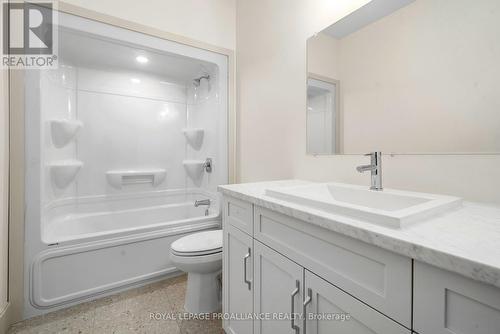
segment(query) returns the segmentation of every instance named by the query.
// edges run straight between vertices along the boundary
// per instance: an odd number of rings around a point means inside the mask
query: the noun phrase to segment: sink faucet
[[[382,153],[380,152],[372,152],[364,155],[371,157],[371,161],[370,165],[363,165],[356,168],[358,172],[362,173],[366,171],[371,171],[371,185],[370,189],[372,190],[379,191],[383,190],[382,183]]]
[[[195,200],[194,206],[196,207],[203,206],[207,206],[207,208],[205,210],[205,216],[208,216],[209,214],[209,210],[211,203],[210,199],[206,199],[202,200]]]

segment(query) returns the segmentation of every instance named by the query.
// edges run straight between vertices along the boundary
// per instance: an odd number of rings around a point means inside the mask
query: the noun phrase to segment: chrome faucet
[[[382,183],[382,152],[372,152],[364,156],[371,156],[371,161],[370,165],[363,165],[356,168],[358,172],[362,173],[366,171],[371,171],[371,184],[370,189],[372,190],[379,191],[383,190]]]
[[[203,206],[207,206],[207,208],[205,210],[205,216],[208,216],[209,214],[209,210],[211,203],[210,199],[206,199],[202,200],[195,200],[194,206],[196,207]]]

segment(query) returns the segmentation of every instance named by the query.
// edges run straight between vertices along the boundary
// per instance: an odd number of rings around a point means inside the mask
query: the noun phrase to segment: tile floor
[[[146,286],[89,302],[24,321],[11,326],[8,334],[53,334],[57,333],[102,334],[113,333],[118,334],[137,333],[158,334],[162,333],[169,334],[219,334],[223,333],[220,320],[200,320],[168,319],[154,320],[150,319],[150,312],[157,312],[177,315],[178,312],[184,312],[183,307],[187,276],[183,275]]]

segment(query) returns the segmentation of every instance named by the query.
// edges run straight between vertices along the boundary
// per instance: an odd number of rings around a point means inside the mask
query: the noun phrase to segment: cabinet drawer
[[[224,197],[224,219],[226,224],[229,224],[252,236],[253,234],[253,205],[247,202],[234,198],[228,197]]]
[[[407,327],[411,327],[412,260],[407,258],[365,243],[324,229],[306,222],[283,215],[261,207],[255,207],[254,220],[254,235],[256,239],[271,247],[355,297]]]
[[[411,334],[411,331],[376,311],[317,276],[307,271],[305,271],[305,292],[312,299],[304,311],[307,317],[306,328],[306,333],[311,334],[329,334],[333,333],[344,334]],[[321,316],[329,316],[337,316],[331,319],[321,319]]]
[[[500,289],[473,280],[420,262],[415,262],[414,278],[414,329],[421,334],[439,334],[462,333],[487,334],[500,334]]]

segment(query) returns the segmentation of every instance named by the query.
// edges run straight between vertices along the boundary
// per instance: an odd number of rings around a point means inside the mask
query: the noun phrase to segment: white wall
[[[235,50],[235,0],[150,0],[146,1],[130,0],[65,0],[64,2],[98,12],[145,25],[168,32],[180,35],[217,46]]]
[[[78,69],[78,115],[84,126],[78,139],[78,159],[85,163],[78,178],[78,196],[83,196],[136,191],[145,191],[184,188],[186,184],[186,176],[181,162],[185,157],[186,143],[181,129],[186,126],[186,87],[181,85],[168,83],[168,79],[137,73],[122,71],[117,72],[86,69]],[[165,181],[153,189],[150,184],[125,186],[118,190],[112,187],[106,180],[106,172],[112,170],[141,170],[153,168],[165,169],[167,173]],[[141,82],[131,82],[136,79]]]
[[[42,169],[41,177],[43,205],[55,199],[63,197],[70,197],[76,195],[76,183],[72,182],[67,188],[61,189],[53,186],[49,168],[44,166],[56,161],[76,159],[76,141],[72,140],[65,146],[58,148],[54,146],[51,135],[50,120],[68,119],[73,120],[78,119],[76,101],[77,101],[76,86],[76,69],[62,65],[58,69],[50,71],[41,71],[39,76],[40,102],[40,124],[33,122],[34,125],[40,127],[40,154]]]
[[[40,78],[41,99],[42,167],[61,160],[77,160],[83,162],[83,166],[72,183],[63,189],[58,188],[52,180],[49,168],[43,168],[42,178],[43,190],[42,202],[46,204],[56,199],[130,192],[172,189],[181,189],[190,186],[209,188],[215,192],[216,181],[227,178],[224,169],[220,169],[221,174],[214,173],[209,176],[204,175],[202,182],[193,184],[187,176],[181,161],[187,159],[204,159],[211,156],[216,162],[220,155],[219,132],[225,130],[217,128],[222,124],[218,116],[219,110],[217,75],[213,72],[210,87],[205,79],[195,92],[181,84],[170,82],[168,78],[123,70],[105,70],[61,65],[57,71],[42,71]],[[152,188],[151,184],[128,185],[117,190],[106,181],[106,172],[113,170],[139,170],[165,168],[167,175],[164,182]],[[83,127],[72,141],[63,147],[54,147],[50,129],[50,119],[68,119],[82,121]],[[188,127],[204,128],[205,132],[201,148],[193,149],[187,142],[182,130]]]
[[[198,87],[192,86],[188,87],[187,92],[187,128],[203,129],[203,135],[202,144],[198,146],[190,143],[186,146],[186,159],[191,160],[204,160],[211,157],[213,164],[212,173],[203,173],[200,179],[193,181],[190,177],[187,181],[187,187],[202,187],[208,191],[217,192],[217,187],[221,182],[221,180],[227,180],[227,170],[224,160],[227,160],[227,145],[224,141],[228,138],[223,134],[227,132],[227,124],[224,118],[225,112],[221,111],[224,105],[221,100],[222,96],[218,93],[219,77],[214,71],[210,75],[210,81],[203,79]]]
[[[237,4],[237,55],[238,59],[237,82],[239,93],[241,178],[243,182],[294,177],[315,180],[333,180],[369,185],[369,175],[358,175],[354,166],[367,162],[367,158],[360,156],[335,156],[313,157],[306,154],[306,39],[320,31],[348,12],[367,1],[287,0],[257,0],[251,1],[239,0]],[[500,162],[500,156],[401,156],[384,158],[384,186],[398,188],[458,195],[473,200],[500,203],[500,178],[496,176]]]

